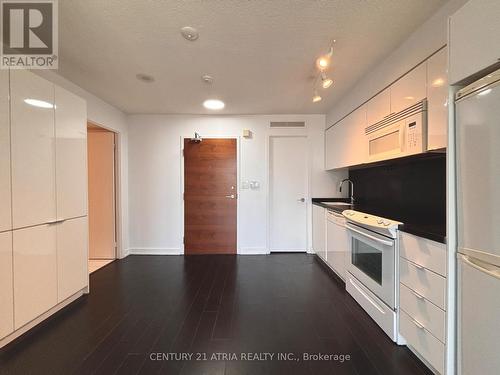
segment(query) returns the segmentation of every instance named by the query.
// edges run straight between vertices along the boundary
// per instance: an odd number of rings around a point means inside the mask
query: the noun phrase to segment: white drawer
[[[400,282],[402,283],[442,309],[446,310],[445,304],[446,288],[446,279],[443,277],[429,270],[407,260],[403,258],[400,258]]]
[[[424,326],[428,331],[442,342],[445,343],[445,312],[421,296],[404,285],[400,283],[400,308],[410,315],[415,320]]]
[[[429,269],[441,275],[446,277],[447,273],[447,258],[446,245],[406,233],[401,232],[400,241],[400,256]]]
[[[423,328],[408,315],[403,310],[400,314],[400,333],[406,340],[408,345],[412,346],[426,361],[440,373],[444,374],[445,350],[445,345],[437,339],[424,328]]]
[[[346,272],[346,290],[370,316],[394,342],[397,337],[397,325],[395,312],[391,309],[360,282],[348,272]]]

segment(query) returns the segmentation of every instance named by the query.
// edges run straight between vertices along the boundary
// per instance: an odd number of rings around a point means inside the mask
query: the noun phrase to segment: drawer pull
[[[424,267],[418,264],[411,262],[412,265],[416,268],[420,270],[423,270],[424,268]]]
[[[419,322],[416,320],[412,318],[411,317],[412,322],[420,329],[425,329],[424,325],[423,325]]]
[[[418,293],[410,289],[413,294],[414,294],[416,298],[420,300],[424,299],[424,297]]]

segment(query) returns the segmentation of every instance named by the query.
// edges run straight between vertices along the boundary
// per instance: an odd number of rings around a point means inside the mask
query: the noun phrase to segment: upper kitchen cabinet
[[[347,138],[344,146],[347,157],[347,160],[345,166],[350,166],[362,164],[366,162],[368,158],[368,143],[366,142],[365,129],[367,125],[366,120],[367,116],[366,105],[363,105],[348,116],[347,131]]]
[[[367,159],[367,145],[364,132],[366,125],[366,106],[362,106],[334,125],[327,130],[325,135],[326,139],[326,160],[325,164],[327,170],[333,169],[337,169],[364,163]]]
[[[390,87],[391,105],[391,113],[397,113],[423,100],[426,96],[427,68],[427,64],[424,62],[415,68],[397,81]]]
[[[449,40],[450,56],[450,83],[455,84],[488,67],[500,61],[500,24],[499,20],[500,10],[500,2],[497,0],[470,0],[454,14],[450,18]]]
[[[345,155],[346,149],[346,142],[347,126],[345,126],[346,122],[342,120],[326,130],[325,136],[326,144],[326,154],[325,167],[327,170],[336,169],[340,168],[344,166],[346,161]]]
[[[10,145],[10,131],[9,86],[9,70],[0,70],[0,208],[0,232],[11,229],[12,228],[11,217],[11,178]]]
[[[391,103],[390,88],[388,88],[378,94],[366,103],[366,108],[367,126],[372,125],[380,121],[385,117],[391,113]]]
[[[447,147],[448,104],[448,85],[447,62],[447,49],[444,48],[428,59],[427,63],[428,75],[427,88],[428,110],[428,134],[427,149],[430,150],[442,149]]]
[[[17,228],[30,226],[55,221],[56,215],[55,181],[54,102],[54,85],[30,72],[23,70],[15,70],[10,72],[11,98],[11,107],[12,203],[13,228]]]
[[[87,133],[86,122],[87,116],[86,101],[57,86],[55,86],[55,100],[56,108],[55,112],[56,164],[57,214],[58,221],[87,215]]]

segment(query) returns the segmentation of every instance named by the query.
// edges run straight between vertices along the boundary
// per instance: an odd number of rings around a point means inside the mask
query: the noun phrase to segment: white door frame
[[[305,196],[306,202],[306,228],[304,229],[306,233],[306,243],[304,251],[309,253],[311,250],[310,242],[311,230],[311,218],[312,216],[310,200],[311,188],[310,184],[311,182],[311,159],[309,147],[309,138],[307,134],[291,135],[284,134],[282,135],[269,135],[266,140],[266,167],[267,187],[266,210],[266,216],[267,224],[266,222],[267,233],[266,237],[267,247],[267,254],[271,253],[271,233],[272,229],[271,224],[271,190],[272,186],[271,171],[271,163],[270,144],[272,138],[305,138],[306,142],[306,149],[307,181],[307,190]]]
[[[200,134],[201,139],[236,139],[236,143],[237,151],[236,149],[237,158],[236,162],[237,172],[237,180],[236,184],[237,202],[237,246],[236,253],[240,255],[240,222],[241,224],[240,215],[240,165],[241,159],[240,154],[241,150],[240,145],[240,136],[224,136],[206,135]],[[180,136],[180,186],[180,198],[181,202],[180,213],[180,255],[185,254],[184,243],[184,209],[184,140],[193,138],[193,136],[186,136]]]

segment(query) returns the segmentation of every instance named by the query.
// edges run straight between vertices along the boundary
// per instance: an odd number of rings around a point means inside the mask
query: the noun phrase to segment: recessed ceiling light
[[[223,101],[216,99],[208,99],[203,102],[203,106],[208,109],[213,110],[220,110],[224,108],[225,107],[225,103]]]
[[[181,34],[186,40],[190,41],[194,41],[198,39],[199,35],[198,30],[192,27],[188,26],[181,28]]]
[[[36,99],[27,98],[23,100],[25,101],[24,102],[29,105],[41,108],[49,109],[54,108],[54,105],[51,103],[44,101]]]
[[[139,80],[146,83],[151,83],[155,81],[154,77],[151,76],[146,74],[137,74],[136,77]]]

